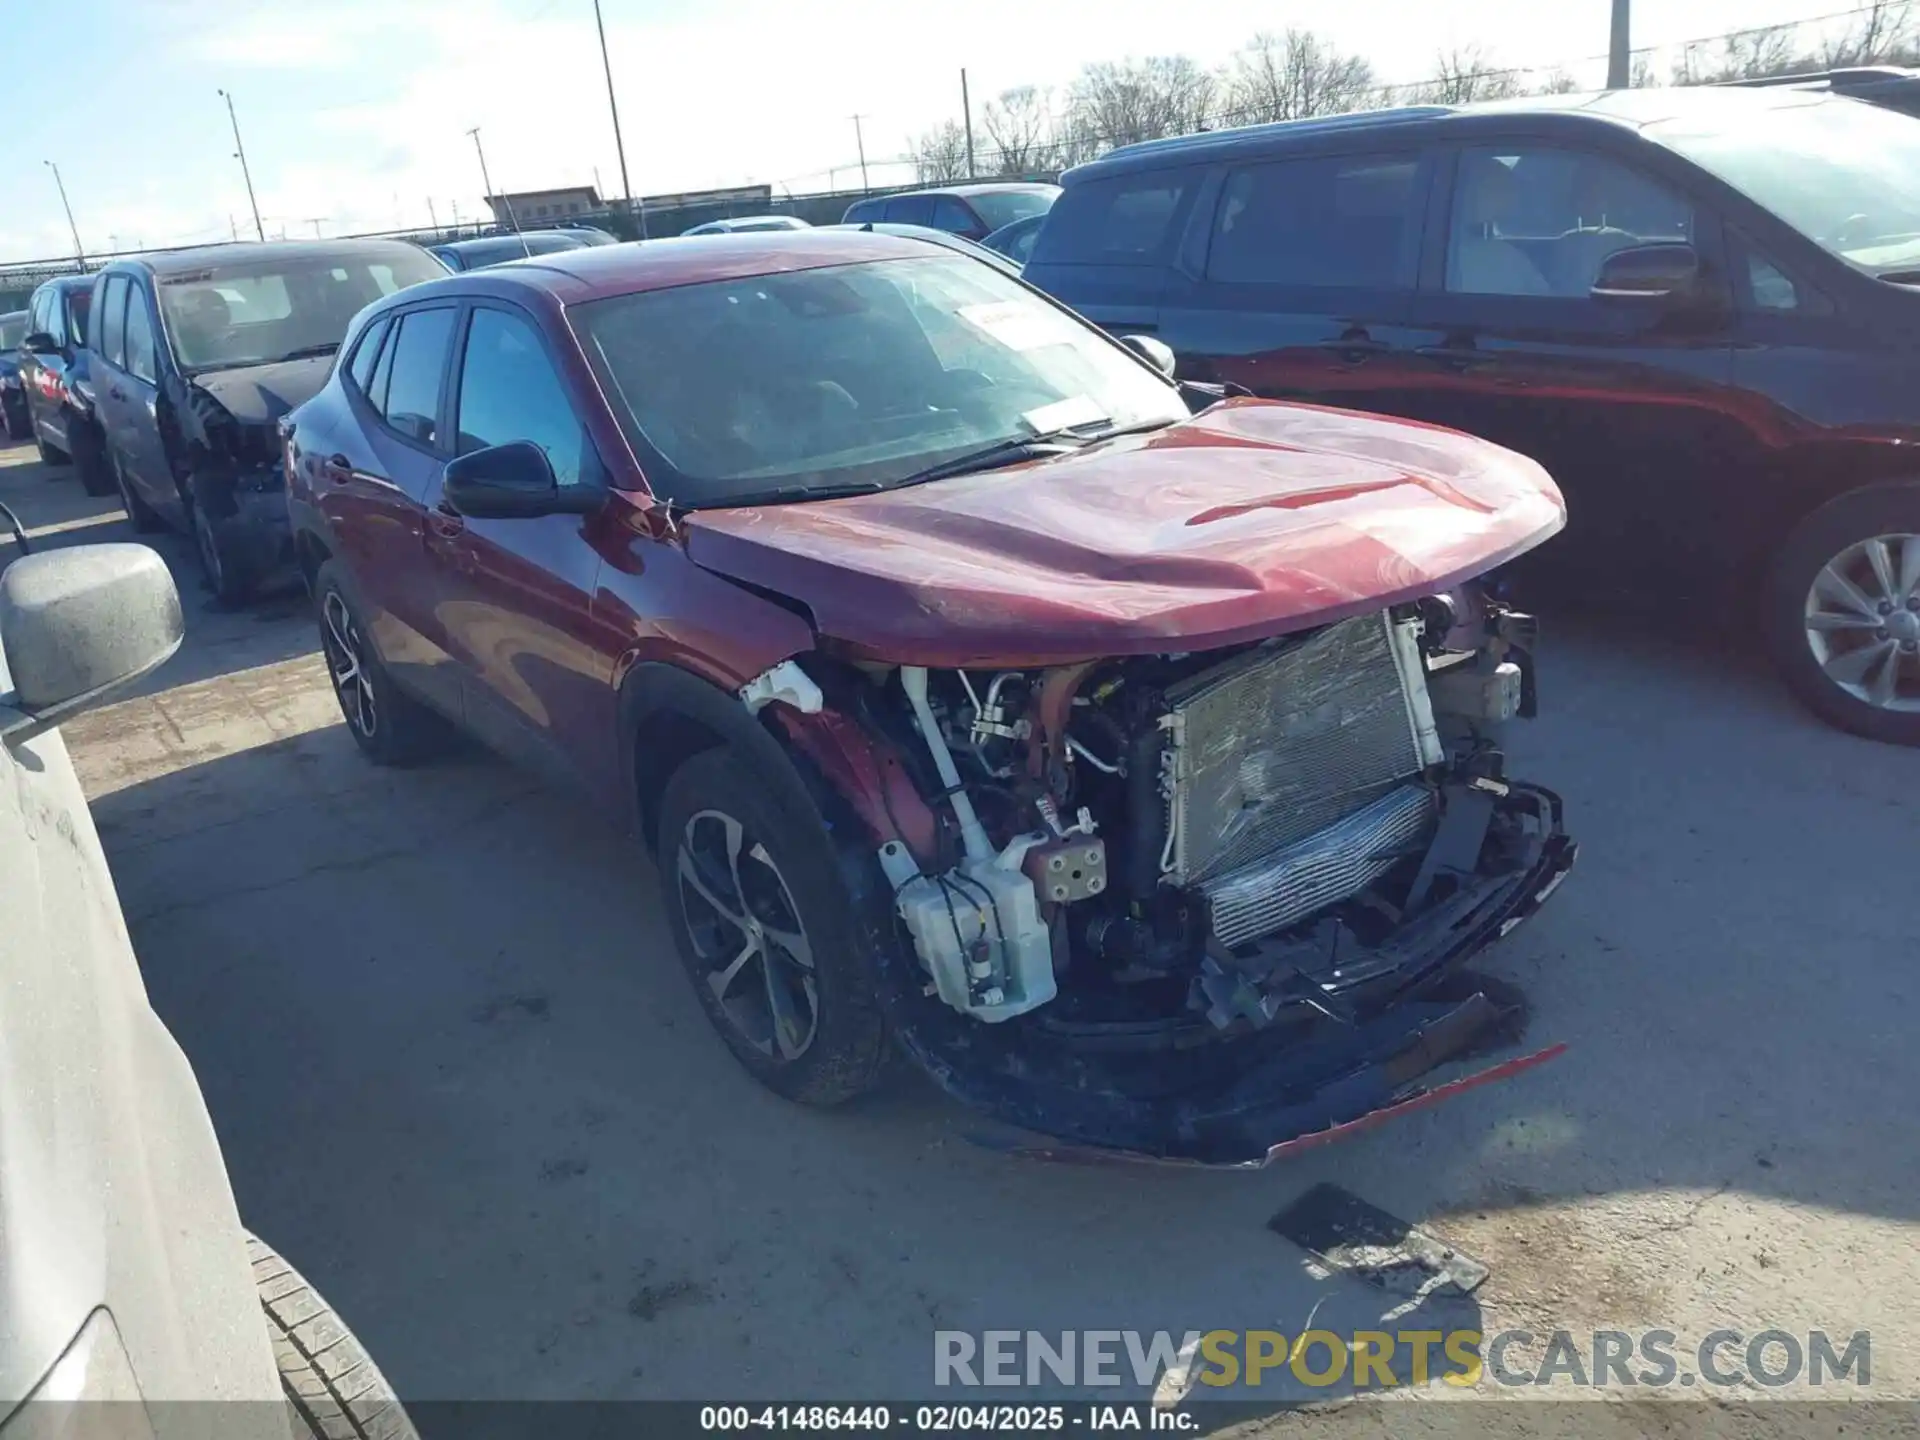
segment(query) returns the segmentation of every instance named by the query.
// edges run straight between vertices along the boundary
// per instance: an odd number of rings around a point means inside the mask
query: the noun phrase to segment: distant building
[[[497,223],[504,225],[516,223],[522,226],[555,223],[603,211],[608,208],[593,186],[588,185],[488,196],[487,201]]]

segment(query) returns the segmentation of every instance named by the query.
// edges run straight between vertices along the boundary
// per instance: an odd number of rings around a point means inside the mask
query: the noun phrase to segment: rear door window
[[[843,223],[856,224],[863,224],[881,220],[885,213],[885,202],[881,200],[864,200],[850,205],[843,218]]]
[[[1426,190],[1417,156],[1337,156],[1304,158],[1244,167],[1227,176],[1215,216],[1207,266],[1208,279],[1220,283],[1377,290],[1409,290],[1415,285]]]
[[[357,344],[350,362],[348,372],[353,384],[365,395],[370,395],[375,365],[380,356],[381,346],[389,328],[389,319],[383,316],[370,325]]]
[[[1143,265],[1164,262],[1174,243],[1176,223],[1198,181],[1197,171],[1178,170],[1137,173],[1090,181],[1067,189],[1050,211],[1034,250],[1033,261],[1089,265]]]
[[[98,352],[110,364],[124,369],[124,315],[128,282],[124,276],[116,274],[108,278],[104,291],[105,314],[99,318],[100,342]]]
[[[948,196],[936,197],[933,212],[933,227],[955,234],[965,234],[978,230],[978,222],[968,207],[956,198]]]
[[[927,195],[907,195],[893,198],[887,202],[886,217],[888,222],[931,226],[934,222],[934,197]]]
[[[129,285],[124,327],[125,366],[132,376],[149,384],[157,383],[157,376],[154,332],[144,291],[138,285]]]
[[[383,360],[381,368],[387,370],[381,400],[381,410],[388,425],[403,435],[422,444],[443,450],[438,432],[440,401],[455,313],[449,306],[407,312],[400,318],[396,335],[386,349],[391,352],[390,361]]]

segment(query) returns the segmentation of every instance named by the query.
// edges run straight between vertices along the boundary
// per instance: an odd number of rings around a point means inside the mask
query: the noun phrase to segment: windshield
[[[968,196],[969,202],[985,223],[989,231],[996,230],[1017,220],[1046,213],[1052,206],[1059,192],[1056,188],[1047,190],[976,193]]]
[[[0,317],[0,351],[10,351],[17,348],[25,336],[28,316],[25,311]]]
[[[86,343],[86,333],[92,293],[91,288],[81,288],[68,291],[67,298],[71,343],[83,347]]]
[[[310,257],[277,257],[271,261],[215,267],[186,274],[159,277],[160,302],[176,359],[187,374],[328,353],[339,345],[358,310],[409,285],[443,276],[444,269],[425,252],[406,247],[379,250],[376,256],[316,254]]]
[[[1188,413],[1177,391],[1083,322],[1047,303],[992,267],[960,256],[882,261],[698,284],[590,302],[569,311],[619,420],[637,446],[666,462],[647,466],[655,494],[685,505],[723,505],[771,490],[893,484],[948,459],[1069,424],[1100,430],[1170,422]]]
[[[1920,262],[1920,120],[1855,100],[1823,97],[1745,115],[1737,128],[1700,130],[1681,120],[1653,127],[1654,137],[1718,176],[1842,259],[1876,273],[1907,269]]]

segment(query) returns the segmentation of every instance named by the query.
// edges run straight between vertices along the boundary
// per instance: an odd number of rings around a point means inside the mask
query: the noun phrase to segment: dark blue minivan
[[[1023,276],[1114,333],[1156,335],[1176,354],[1180,377],[1434,422],[1500,442],[1543,463],[1570,504],[1568,533],[1538,553],[1557,580],[1651,596],[1669,617],[1711,606],[1766,645],[1793,691],[1828,721],[1883,740],[1920,745],[1920,123],[1905,114],[1813,89],[1708,87],[1530,99],[1461,109],[1413,108],[1215,132],[1125,147],[1067,174]]]

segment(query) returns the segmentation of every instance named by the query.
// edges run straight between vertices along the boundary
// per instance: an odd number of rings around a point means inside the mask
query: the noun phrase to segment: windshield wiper
[[[1041,434],[1010,437],[914,473],[895,483],[899,485],[912,485],[995,468],[1023,459],[1038,458],[1069,452],[1084,443],[1083,437],[1068,429]]]
[[[878,480],[830,485],[787,485],[740,495],[721,496],[692,508],[724,508],[839,498],[853,495],[874,493],[890,487]]]
[[[279,362],[330,355],[339,349],[340,341],[334,340],[297,348],[278,357]]]

